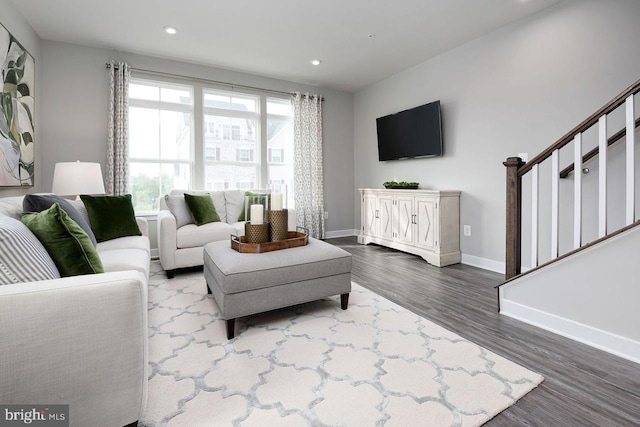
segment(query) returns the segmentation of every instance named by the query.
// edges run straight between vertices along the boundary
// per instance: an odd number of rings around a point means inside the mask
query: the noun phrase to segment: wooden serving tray
[[[245,236],[239,237],[231,234],[231,248],[241,253],[262,253],[302,246],[306,245],[308,242],[308,234],[296,231],[288,231],[288,239],[284,240],[261,243],[246,243]]]

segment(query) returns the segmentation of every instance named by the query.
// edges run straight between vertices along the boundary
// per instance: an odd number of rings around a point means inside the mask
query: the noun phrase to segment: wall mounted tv
[[[441,156],[443,152],[443,144],[441,123],[440,100],[376,119],[378,142],[379,161],[424,157]]]

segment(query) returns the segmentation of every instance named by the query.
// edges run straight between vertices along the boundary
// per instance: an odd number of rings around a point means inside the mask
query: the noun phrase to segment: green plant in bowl
[[[383,183],[384,187],[388,189],[416,189],[420,186],[418,182],[411,182],[403,181],[399,182],[395,181],[387,181]]]

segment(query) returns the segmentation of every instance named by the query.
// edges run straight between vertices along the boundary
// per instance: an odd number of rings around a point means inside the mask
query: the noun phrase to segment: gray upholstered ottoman
[[[334,295],[341,295],[341,303],[343,311],[347,308],[349,294],[351,290],[351,254],[339,248],[319,240],[310,238],[306,246],[293,248],[258,254],[239,253],[232,249],[229,241],[212,242],[204,246],[204,273],[209,293],[213,294],[221,312],[222,318],[226,320],[228,339],[234,338],[234,327],[236,318],[311,301]]]

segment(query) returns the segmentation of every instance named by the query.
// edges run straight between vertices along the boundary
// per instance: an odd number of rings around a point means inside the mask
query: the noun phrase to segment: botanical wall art
[[[34,182],[34,110],[35,102],[34,98],[35,64],[34,59],[24,48],[7,30],[4,26],[0,25],[0,58],[2,85],[0,96],[0,187],[7,186],[32,186]]]

